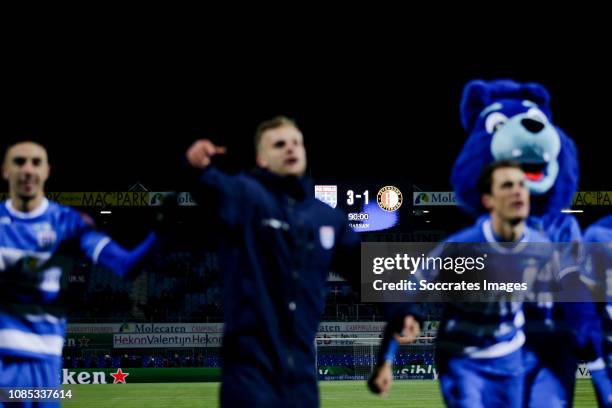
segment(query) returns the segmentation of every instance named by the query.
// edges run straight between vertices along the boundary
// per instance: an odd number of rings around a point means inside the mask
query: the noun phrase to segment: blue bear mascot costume
[[[575,217],[560,211],[569,206],[577,189],[578,175],[578,163],[576,149],[572,140],[560,129],[552,123],[548,91],[537,83],[518,83],[511,80],[480,81],[475,79],[465,86],[461,103],[461,118],[463,127],[469,136],[452,169],[451,181],[459,203],[475,217],[485,214],[476,183],[483,167],[493,161],[510,159],[521,162],[532,197],[528,226],[546,235],[553,243],[581,242],[581,229]],[[608,383],[602,359],[600,323],[593,303],[557,303],[547,302],[543,304],[525,304],[527,342],[524,348],[526,376],[525,404],[531,407],[572,406],[577,363],[580,358],[591,362],[590,367],[600,404],[606,399]],[[573,251],[563,255],[560,276],[580,286],[579,262]]]

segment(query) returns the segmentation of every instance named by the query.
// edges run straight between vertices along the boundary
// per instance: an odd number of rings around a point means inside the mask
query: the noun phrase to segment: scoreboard
[[[411,204],[408,199],[411,195],[409,189],[396,183],[352,183],[345,182],[334,184],[320,184],[315,186],[314,196],[334,208],[339,208],[345,212],[350,226],[357,232],[371,232],[398,229],[400,225],[400,220],[407,215],[411,208]]]

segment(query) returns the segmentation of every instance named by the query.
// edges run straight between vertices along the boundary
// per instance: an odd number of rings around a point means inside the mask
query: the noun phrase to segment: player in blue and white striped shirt
[[[596,293],[596,297],[600,302],[601,323],[603,331],[603,338],[601,343],[602,353],[605,357],[605,361],[597,361],[588,365],[593,377],[599,376],[606,377],[608,381],[601,380],[600,384],[608,385],[602,391],[597,393],[599,406],[612,407],[612,390],[610,386],[612,375],[612,215],[608,215],[591,225],[586,231],[584,237],[584,249],[585,255],[582,270],[583,278]],[[596,363],[600,363],[596,368],[604,367],[599,370],[593,368]]]
[[[91,220],[73,209],[48,200],[44,194],[44,187],[50,172],[46,149],[40,144],[29,141],[22,141],[9,146],[6,152],[2,168],[2,173],[9,186],[9,199],[0,203],[0,388],[31,387],[55,388],[59,386],[62,352],[66,327],[66,316],[55,306],[60,293],[61,277],[67,264],[61,250],[72,243],[92,261],[110,269],[121,276],[127,275],[152,249],[157,239],[153,232],[139,245],[131,251],[124,249],[105,234],[96,230]],[[22,406],[36,406],[36,402],[24,402]]]
[[[438,336],[436,354],[441,389],[446,405],[454,407],[487,407],[492,406],[521,407],[523,402],[524,373],[521,349],[525,341],[523,329],[524,318],[520,301],[500,300],[480,303],[468,302],[446,303]],[[449,237],[445,243],[487,243],[492,250],[499,254],[499,261],[503,262],[505,252],[509,250],[519,256],[509,256],[510,263],[501,266],[501,270],[516,276],[508,276],[508,281],[517,281],[517,273],[522,276],[528,262],[538,270],[548,269],[551,254],[535,248],[528,243],[549,243],[547,238],[526,226],[525,221],[529,213],[529,192],[525,184],[525,176],[519,165],[512,162],[498,162],[487,167],[483,173],[480,184],[483,204],[489,211],[489,216],[479,219],[475,225]],[[370,382],[370,387],[379,393],[388,391],[392,379],[391,365],[397,343],[388,333],[381,349],[378,368]],[[415,330],[404,326],[404,330]],[[494,271],[497,265],[490,265]]]

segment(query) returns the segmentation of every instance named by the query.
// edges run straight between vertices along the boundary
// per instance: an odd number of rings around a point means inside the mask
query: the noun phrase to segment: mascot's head
[[[578,169],[576,149],[571,139],[560,129],[553,125],[549,104],[549,94],[543,86],[535,83],[518,83],[511,80],[500,80],[488,81],[476,80],[470,82],[465,86],[461,103],[461,118],[463,127],[469,136],[453,167],[451,179],[458,200],[467,210],[475,215],[486,212],[482,206],[476,183],[482,168],[492,161],[511,159],[521,163],[528,180],[528,186],[532,194],[532,214],[539,215],[558,211],[569,206],[577,187]]]

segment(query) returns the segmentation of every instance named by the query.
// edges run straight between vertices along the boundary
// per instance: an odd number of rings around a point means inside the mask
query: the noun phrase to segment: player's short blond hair
[[[256,129],[254,141],[256,151],[258,150],[262,139],[263,133],[265,133],[267,130],[274,129],[284,126],[292,126],[299,130],[299,129],[295,121],[283,115],[280,115],[264,121],[259,124]]]

